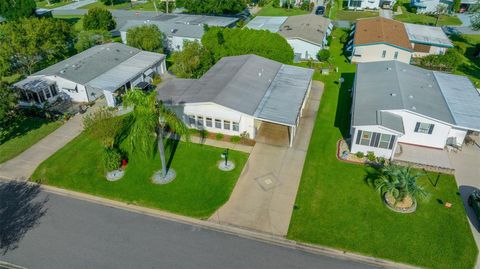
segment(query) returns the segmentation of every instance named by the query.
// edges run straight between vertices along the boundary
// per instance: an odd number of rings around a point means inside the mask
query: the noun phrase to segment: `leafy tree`
[[[163,137],[164,133],[164,129],[168,127],[171,132],[186,136],[188,142],[189,134],[189,130],[181,120],[177,118],[176,114],[172,111],[164,107],[163,103],[157,101],[157,93],[154,91],[147,93],[137,89],[128,91],[124,97],[124,107],[133,107],[132,120],[129,130],[128,142],[131,153],[139,153],[147,157],[152,157],[154,152],[154,144],[156,139],[157,145],[162,164],[162,174],[164,178],[167,174],[167,167]]]
[[[88,10],[87,14],[83,17],[83,28],[86,30],[105,30],[109,31],[114,29],[116,27],[116,23],[111,13],[107,9],[100,7],[95,7]]]
[[[60,60],[66,57],[70,50],[73,38],[71,25],[64,21],[50,18],[31,18],[27,19],[21,19],[15,22],[10,22],[0,25],[0,75],[5,75],[9,72],[23,71],[30,74],[37,70]]]
[[[36,4],[34,0],[0,0],[0,16],[4,17],[7,20],[15,20],[20,18],[31,17],[34,13],[36,8]]]
[[[460,8],[461,2],[461,0],[455,0],[453,1],[453,5],[452,7],[454,12],[458,12]]]
[[[437,26],[441,15],[445,14],[448,10],[448,6],[444,4],[438,4],[435,9],[434,14],[436,18],[435,26]]]
[[[291,63],[294,55],[293,50],[286,40],[278,34],[263,30],[231,28],[211,27],[204,35],[202,38],[202,45],[209,51],[213,53],[214,59],[215,62],[222,58],[221,57],[248,54],[253,54],[284,63]]]
[[[454,49],[450,49],[443,55],[429,55],[419,59],[419,63],[421,66],[426,68],[454,72],[461,62],[460,56],[458,52]]]
[[[247,6],[247,0],[189,0],[182,3],[184,8],[190,13],[201,14],[214,14],[218,15],[227,14],[236,14],[242,12]]]
[[[164,36],[163,34],[156,25],[144,25],[128,29],[127,34],[127,45],[138,48],[143,50],[155,52],[162,52],[164,45]]]
[[[330,54],[329,50],[325,49],[321,49],[317,54],[317,59],[322,62],[328,61],[330,57]]]
[[[479,31],[480,29],[480,12],[479,12],[475,13],[475,14],[471,16],[471,28],[475,31]]]
[[[0,101],[1,99],[0,106],[0,135],[3,128],[4,129],[6,124],[11,120],[15,113],[14,110],[17,104],[17,96],[12,88],[5,84],[0,82]]]
[[[183,46],[183,50],[173,53],[172,58],[173,63],[171,69],[175,75],[181,78],[198,78],[206,72],[213,64],[213,59],[211,53],[202,46],[199,42],[189,41],[185,41]]]
[[[118,3],[120,3],[124,1],[116,0],[101,0],[99,1],[106,5],[110,5],[112,6]]]
[[[75,44],[75,48],[77,52],[80,52],[88,49],[96,45],[103,44],[107,42],[111,41],[112,37],[110,33],[110,32],[103,30],[90,30],[88,31],[82,31],[78,34],[76,43]]]
[[[417,184],[417,181],[422,175],[418,173],[413,173],[412,168],[410,167],[402,167],[394,165],[389,165],[382,168],[380,175],[374,182],[376,189],[382,192],[388,193],[390,195],[394,198],[396,202],[402,202],[406,197],[410,197],[414,199],[421,198],[426,198],[428,194],[425,189],[421,186]]]
[[[100,140],[103,145],[106,149],[111,149],[115,147],[118,143],[119,137],[125,126],[124,121],[121,117],[117,117],[115,112],[109,108],[105,107],[98,109],[91,113],[86,115],[83,120],[85,132],[89,135],[94,139]]]

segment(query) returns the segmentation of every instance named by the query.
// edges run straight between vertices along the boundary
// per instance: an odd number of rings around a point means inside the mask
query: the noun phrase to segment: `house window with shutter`
[[[414,131],[418,133],[428,134],[432,134],[434,128],[434,124],[425,123],[417,122]]]

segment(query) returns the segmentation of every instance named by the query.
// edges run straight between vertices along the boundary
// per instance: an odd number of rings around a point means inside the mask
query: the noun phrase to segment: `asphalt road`
[[[345,268],[374,268],[371,266],[300,251],[192,226],[164,220],[144,215],[44,192],[39,189],[11,183],[0,183],[0,261],[30,268],[113,268],[117,269],[124,268]]]

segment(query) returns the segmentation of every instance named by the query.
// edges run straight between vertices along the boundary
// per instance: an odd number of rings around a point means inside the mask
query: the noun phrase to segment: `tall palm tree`
[[[383,168],[379,177],[375,182],[375,186],[377,190],[390,194],[397,202],[401,202],[405,197],[409,196],[414,199],[419,198],[426,198],[428,194],[425,189],[421,186],[417,184],[417,180],[423,175],[418,173],[413,173],[412,168],[410,167],[402,167],[394,165],[388,165]]]
[[[162,176],[166,177],[168,170],[165,156],[164,139],[163,141],[164,129],[168,127],[170,131],[181,136],[186,136],[188,141],[189,134],[188,129],[184,123],[177,117],[175,113],[164,106],[162,102],[157,101],[157,95],[156,91],[145,93],[139,89],[134,89],[126,93],[123,99],[123,103],[124,107],[133,107],[131,128],[129,130],[129,144],[131,152],[138,152],[147,157],[153,156],[155,140],[157,140],[157,145],[162,165]]]

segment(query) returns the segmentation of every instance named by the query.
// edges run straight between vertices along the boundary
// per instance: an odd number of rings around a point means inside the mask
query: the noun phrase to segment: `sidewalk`
[[[309,143],[323,90],[323,83],[314,82],[304,115],[301,119],[293,147],[278,146],[257,142],[254,147],[228,202],[212,215],[210,222],[233,226],[277,236],[286,236],[298,188]]]

